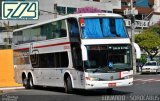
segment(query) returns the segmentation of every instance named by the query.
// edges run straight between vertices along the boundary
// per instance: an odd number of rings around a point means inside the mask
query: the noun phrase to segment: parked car
[[[150,61],[146,63],[145,64],[142,68],[142,73],[156,73],[160,72],[160,65],[155,61]]]

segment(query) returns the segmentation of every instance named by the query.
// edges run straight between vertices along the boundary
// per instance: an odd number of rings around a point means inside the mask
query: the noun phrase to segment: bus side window
[[[71,19],[67,19],[69,31],[70,36],[73,37],[78,37],[79,35],[78,23],[76,19],[74,18],[69,18]]]
[[[60,32],[60,37],[66,37],[67,31],[66,33],[66,29],[61,29]]]
[[[75,43],[71,43],[72,51],[72,56],[73,60],[72,58],[73,63],[73,67],[78,70],[83,70],[82,56],[80,45],[81,44],[77,43],[73,42]]]
[[[67,35],[66,29],[66,25],[65,20],[59,20],[61,21],[53,22],[52,25],[52,37],[55,38],[66,37]]]
[[[45,37],[44,36],[47,38],[45,39],[52,39],[52,24],[45,24],[41,26],[41,36]]]

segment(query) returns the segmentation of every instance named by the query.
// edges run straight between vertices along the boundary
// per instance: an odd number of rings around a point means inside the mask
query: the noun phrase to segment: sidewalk
[[[6,82],[0,83],[0,94],[7,92],[9,92],[13,90],[19,89],[23,89],[25,88],[21,85],[23,84],[18,84],[12,81],[13,82]]]
[[[4,87],[0,88],[0,93],[2,90],[2,92],[6,90],[11,90],[20,89],[24,89],[24,87],[20,86],[22,87]]]
[[[141,75],[141,72],[137,72],[136,74],[132,74],[135,75]]]
[[[24,89],[24,87],[22,86],[18,87],[3,87],[1,88],[0,86],[0,95],[5,94],[10,92],[14,92],[19,89]]]

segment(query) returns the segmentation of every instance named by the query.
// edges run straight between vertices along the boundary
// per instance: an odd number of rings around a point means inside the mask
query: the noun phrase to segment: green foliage
[[[146,54],[142,54],[140,60],[139,59],[140,63],[145,64],[147,61],[147,55]]]
[[[154,56],[156,56],[158,53],[159,48],[160,50],[160,26],[158,25],[154,25],[150,27],[139,34],[135,36],[135,40],[137,44],[138,43],[141,48],[147,52],[151,59],[152,60]]]

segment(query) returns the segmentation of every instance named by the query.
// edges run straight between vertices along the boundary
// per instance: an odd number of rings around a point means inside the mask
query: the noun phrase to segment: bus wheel
[[[28,81],[29,85],[29,88],[32,89],[34,88],[33,80],[32,76],[31,76]]]
[[[22,79],[23,85],[25,88],[25,89],[29,89],[30,88],[28,83],[28,79],[26,77]]]
[[[70,79],[69,75],[65,81],[65,85],[64,83],[65,88],[65,92],[69,94],[72,93],[72,89],[73,90],[72,86],[71,77]]]

